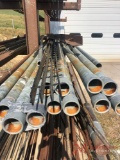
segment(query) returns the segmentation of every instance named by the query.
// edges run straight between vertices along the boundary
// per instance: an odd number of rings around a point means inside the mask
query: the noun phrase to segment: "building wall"
[[[51,32],[60,33],[67,33],[65,34],[74,33],[80,33],[83,37],[83,46],[80,47],[89,53],[96,58],[102,61],[120,61],[120,35],[119,38],[114,38],[114,33],[120,33],[120,0],[82,0],[82,7],[80,11],[62,11],[61,17],[67,17],[67,22],[62,23],[58,22],[53,22]],[[91,37],[92,33],[99,33],[103,34],[101,38],[95,38]],[[55,28],[54,30],[54,26],[56,26]]]

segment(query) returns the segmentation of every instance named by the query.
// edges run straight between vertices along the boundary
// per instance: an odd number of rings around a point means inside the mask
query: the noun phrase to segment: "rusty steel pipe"
[[[9,106],[11,103],[15,103],[15,102],[19,96],[22,90],[26,84],[30,76],[35,68],[37,61],[37,56],[26,70],[22,76],[17,82],[7,95],[0,103],[0,112],[4,112],[4,114],[7,110],[6,109],[7,107],[9,110]],[[4,109],[5,106],[5,110]]]
[[[100,113],[104,113],[108,112],[111,107],[111,103],[110,102],[104,94],[100,93],[95,95],[90,95],[93,106],[96,112]]]
[[[73,49],[72,47],[72,50],[74,53],[83,64],[93,73],[100,78],[103,83],[103,92],[106,96],[110,96],[114,94],[115,94],[115,93],[117,90],[117,84],[110,78],[104,75],[99,68],[98,68],[88,59],[82,54],[81,53],[78,49],[74,47]]]
[[[36,52],[30,56],[18,69],[18,70],[13,73],[0,87],[0,101],[4,98],[15,84],[25,71],[31,63],[36,56],[37,54],[37,52]]]
[[[103,87],[102,80],[101,82],[100,78],[93,74],[84,64],[80,62],[78,58],[75,57],[73,52],[67,47],[64,45],[63,49],[65,53],[68,57],[75,68],[79,74],[79,75],[81,78],[86,88],[90,93],[95,94],[100,92],[101,90],[102,92]]]
[[[80,48],[79,47],[75,47],[87,58],[97,67],[102,67],[102,64],[95,59],[91,56],[89,55],[91,54],[89,54]]]
[[[14,66],[8,71],[3,74],[2,73],[0,70],[0,74],[1,72],[0,79],[0,86],[12,73],[13,75],[13,72],[19,68],[30,56],[29,54],[28,56],[26,56],[18,63]]]

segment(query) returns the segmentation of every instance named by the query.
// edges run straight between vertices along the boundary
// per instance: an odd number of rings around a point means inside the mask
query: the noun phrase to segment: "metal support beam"
[[[37,9],[40,10],[80,10],[81,6],[81,0],[76,1],[78,2],[59,2],[59,4],[58,6],[58,2],[53,2],[55,3],[49,2],[42,2],[38,1],[37,5]],[[22,3],[19,1],[10,1],[12,0],[6,1],[2,1],[0,0],[0,9],[22,9]],[[29,2],[31,3],[35,1],[33,0],[34,1],[30,1],[32,0],[28,1]],[[25,1],[27,2],[26,0]]]
[[[27,53],[31,54],[32,53],[37,49],[39,45],[38,40],[38,22],[37,11],[36,0],[23,0],[24,13],[25,17],[26,34],[27,44]]]
[[[49,34],[50,32],[50,19],[49,15],[45,12],[44,11],[45,15],[44,21],[45,23],[45,34]]]

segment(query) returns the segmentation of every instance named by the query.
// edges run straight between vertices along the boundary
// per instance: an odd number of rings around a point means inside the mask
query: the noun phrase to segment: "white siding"
[[[120,61],[120,38],[114,38],[113,35],[115,33],[120,33],[120,0],[82,0],[82,6],[80,11],[62,11],[62,13],[61,17],[67,17],[67,22],[61,23],[58,24],[62,27],[62,31],[58,26],[59,31],[56,33],[64,33],[68,34],[71,33],[80,33],[83,37],[83,46],[80,47],[92,55],[96,58],[102,61]],[[91,35],[93,33],[102,33],[104,37],[100,38],[92,38]],[[53,26],[52,32],[54,33],[54,28]]]

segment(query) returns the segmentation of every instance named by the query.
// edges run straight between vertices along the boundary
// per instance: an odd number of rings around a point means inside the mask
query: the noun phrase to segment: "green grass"
[[[11,10],[0,10],[0,41],[3,40],[12,38],[12,37],[25,34],[25,28],[24,15],[15,11]],[[44,34],[45,32],[44,27],[45,29],[44,24],[43,22],[38,23],[40,24],[40,34]],[[39,14],[44,17],[44,13],[43,11],[39,11]]]

